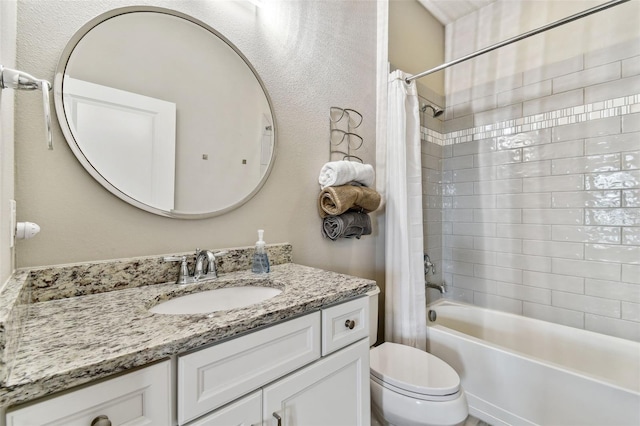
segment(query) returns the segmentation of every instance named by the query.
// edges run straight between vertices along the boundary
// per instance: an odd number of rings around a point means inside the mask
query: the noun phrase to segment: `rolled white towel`
[[[372,165],[348,161],[335,161],[326,163],[321,169],[319,179],[319,183],[322,189],[332,186],[338,186],[346,184],[350,182],[357,182],[370,188],[374,182],[375,173]]]

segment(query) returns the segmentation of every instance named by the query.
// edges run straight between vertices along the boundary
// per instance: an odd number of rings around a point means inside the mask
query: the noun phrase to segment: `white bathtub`
[[[640,343],[524,317],[454,302],[441,301],[428,307],[437,313],[436,322],[428,321],[428,350],[451,365],[459,374],[469,402],[470,414],[494,425],[532,425],[587,426],[640,425]]]

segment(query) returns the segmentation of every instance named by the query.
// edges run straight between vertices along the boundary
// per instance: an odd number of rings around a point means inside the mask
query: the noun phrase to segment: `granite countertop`
[[[23,332],[4,384],[0,389],[0,406],[9,406],[66,389],[232,337],[242,333],[314,311],[324,306],[343,301],[362,295],[376,286],[374,281],[289,263],[272,266],[272,271],[261,284],[281,288],[283,293],[261,303],[242,308],[208,314],[176,315],[152,314],[147,309],[173,292],[189,292],[189,286],[224,287],[240,280],[244,283],[265,279],[246,270],[222,273],[216,281],[182,286],[175,284],[158,284],[25,304],[21,309],[29,309],[21,325]]]

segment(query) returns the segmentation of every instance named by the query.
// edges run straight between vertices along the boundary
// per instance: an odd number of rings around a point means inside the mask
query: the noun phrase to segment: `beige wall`
[[[0,289],[12,272],[14,267],[13,251],[10,247],[10,237],[9,200],[14,198],[14,145],[13,136],[14,104],[13,106],[15,92],[11,90],[0,90],[0,230]],[[0,5],[0,65],[15,69],[16,16],[16,2],[2,1]]]
[[[330,105],[349,107],[361,111],[365,120],[360,129],[366,143],[358,155],[373,164],[375,153],[376,56],[376,3],[368,1],[268,1],[259,10],[246,1],[134,1],[101,1],[19,0],[18,5],[18,62],[22,68],[52,80],[59,55],[72,34],[88,20],[110,8],[143,3],[175,9],[196,17],[220,31],[242,51],[260,74],[272,98],[278,129],[277,153],[272,173],[264,187],[252,200],[233,212],[211,219],[186,221],[159,217],[129,206],[102,188],[81,167],[64,141],[58,125],[54,124],[55,151],[47,151],[42,140],[41,113],[37,99],[19,98],[16,108],[22,112],[16,120],[17,173],[16,192],[20,220],[36,221],[43,229],[35,239],[21,242],[17,251],[18,267],[56,264],[193,250],[197,247],[210,248],[252,245],[256,240],[256,229],[264,227],[266,242],[291,242],[295,262],[371,278],[375,276],[374,256],[376,236],[333,242],[321,238],[316,202],[319,191],[318,172],[328,158],[328,114]]]
[[[438,21],[416,0],[389,0],[389,61],[393,66],[411,74],[417,74],[439,65],[444,62],[444,49],[445,31],[443,25]],[[422,78],[418,82],[419,94],[435,102],[440,101],[430,94],[430,90],[440,96],[444,96],[444,72],[438,72]],[[441,102],[440,106],[444,106]]]

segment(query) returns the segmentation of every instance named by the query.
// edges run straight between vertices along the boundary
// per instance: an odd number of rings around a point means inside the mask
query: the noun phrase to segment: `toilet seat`
[[[371,379],[385,388],[407,396],[419,399],[435,401],[443,401],[457,398],[460,391],[460,378],[454,369],[445,362],[431,354],[409,346],[387,342],[370,350],[370,357]]]

